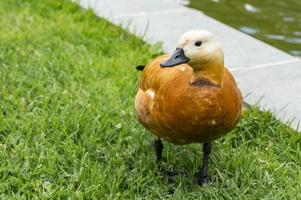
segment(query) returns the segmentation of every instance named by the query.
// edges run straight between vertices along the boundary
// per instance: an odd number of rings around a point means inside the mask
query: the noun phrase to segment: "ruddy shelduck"
[[[155,145],[157,161],[160,161],[163,147],[161,139],[177,144],[204,143],[203,149],[204,153],[203,164],[198,175],[197,183],[201,185],[207,182],[208,160],[212,145],[210,142],[227,133],[233,129],[239,121],[241,115],[242,105],[242,97],[239,89],[233,77],[224,65],[224,56],[222,48],[220,44],[211,33],[203,30],[194,30],[185,33],[181,38],[175,51],[171,56],[165,55],[157,57],[144,67],[140,65],[137,69],[142,70],[140,85],[135,100],[135,107],[138,119],[141,124],[157,137],[155,140]]]

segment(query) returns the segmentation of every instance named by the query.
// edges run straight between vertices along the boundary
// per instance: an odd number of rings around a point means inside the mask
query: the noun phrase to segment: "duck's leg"
[[[156,140],[155,138],[154,145],[156,153],[157,160],[158,164],[162,159],[162,156],[163,144],[160,138],[157,138]]]
[[[185,174],[183,173],[182,173],[170,171],[165,170],[162,166],[160,161],[162,160],[162,156],[163,144],[160,138],[157,138],[156,140],[155,138],[154,145],[156,153],[157,160],[157,164],[159,171],[165,175],[166,176],[169,183],[172,184],[174,183],[175,176],[176,176],[180,174]]]
[[[203,160],[203,164],[199,172],[197,182],[198,185],[202,185],[208,183],[208,167],[209,155],[211,151],[212,146],[211,142],[209,143],[204,143],[203,148],[204,155]]]

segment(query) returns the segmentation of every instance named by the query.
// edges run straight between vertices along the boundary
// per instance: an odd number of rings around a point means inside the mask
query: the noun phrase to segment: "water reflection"
[[[257,29],[245,26],[241,27],[239,27],[239,30],[248,34],[253,35],[258,33],[260,31]]]
[[[241,31],[253,36],[289,53],[296,56],[301,56],[301,0],[288,0],[284,1],[266,0],[191,0],[189,6],[195,8],[199,9],[206,14],[240,30]]]
[[[245,4],[244,6],[246,10],[246,11],[254,13],[258,12],[258,9],[255,7],[249,4]]]

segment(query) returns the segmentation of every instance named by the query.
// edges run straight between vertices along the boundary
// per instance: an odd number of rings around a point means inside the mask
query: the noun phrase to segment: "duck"
[[[224,55],[222,47],[218,41],[210,32],[203,30],[191,30],[182,35],[174,52],[172,55],[162,55],[155,58],[146,65],[137,66],[137,69],[142,71],[141,74],[139,87],[135,99],[135,110],[139,122],[155,136],[154,145],[158,163],[162,160],[163,140],[178,145],[182,145],[194,143],[203,143],[203,162],[198,173],[197,184],[202,185],[208,182],[208,162],[212,147],[212,141],[230,132],[238,123],[241,117],[243,99],[241,93],[233,76],[224,64]]]

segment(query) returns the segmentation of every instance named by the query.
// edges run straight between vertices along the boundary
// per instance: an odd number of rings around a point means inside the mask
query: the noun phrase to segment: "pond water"
[[[190,0],[189,7],[195,8],[201,10],[207,15],[235,28],[256,38],[296,56],[301,56],[301,0]]]

